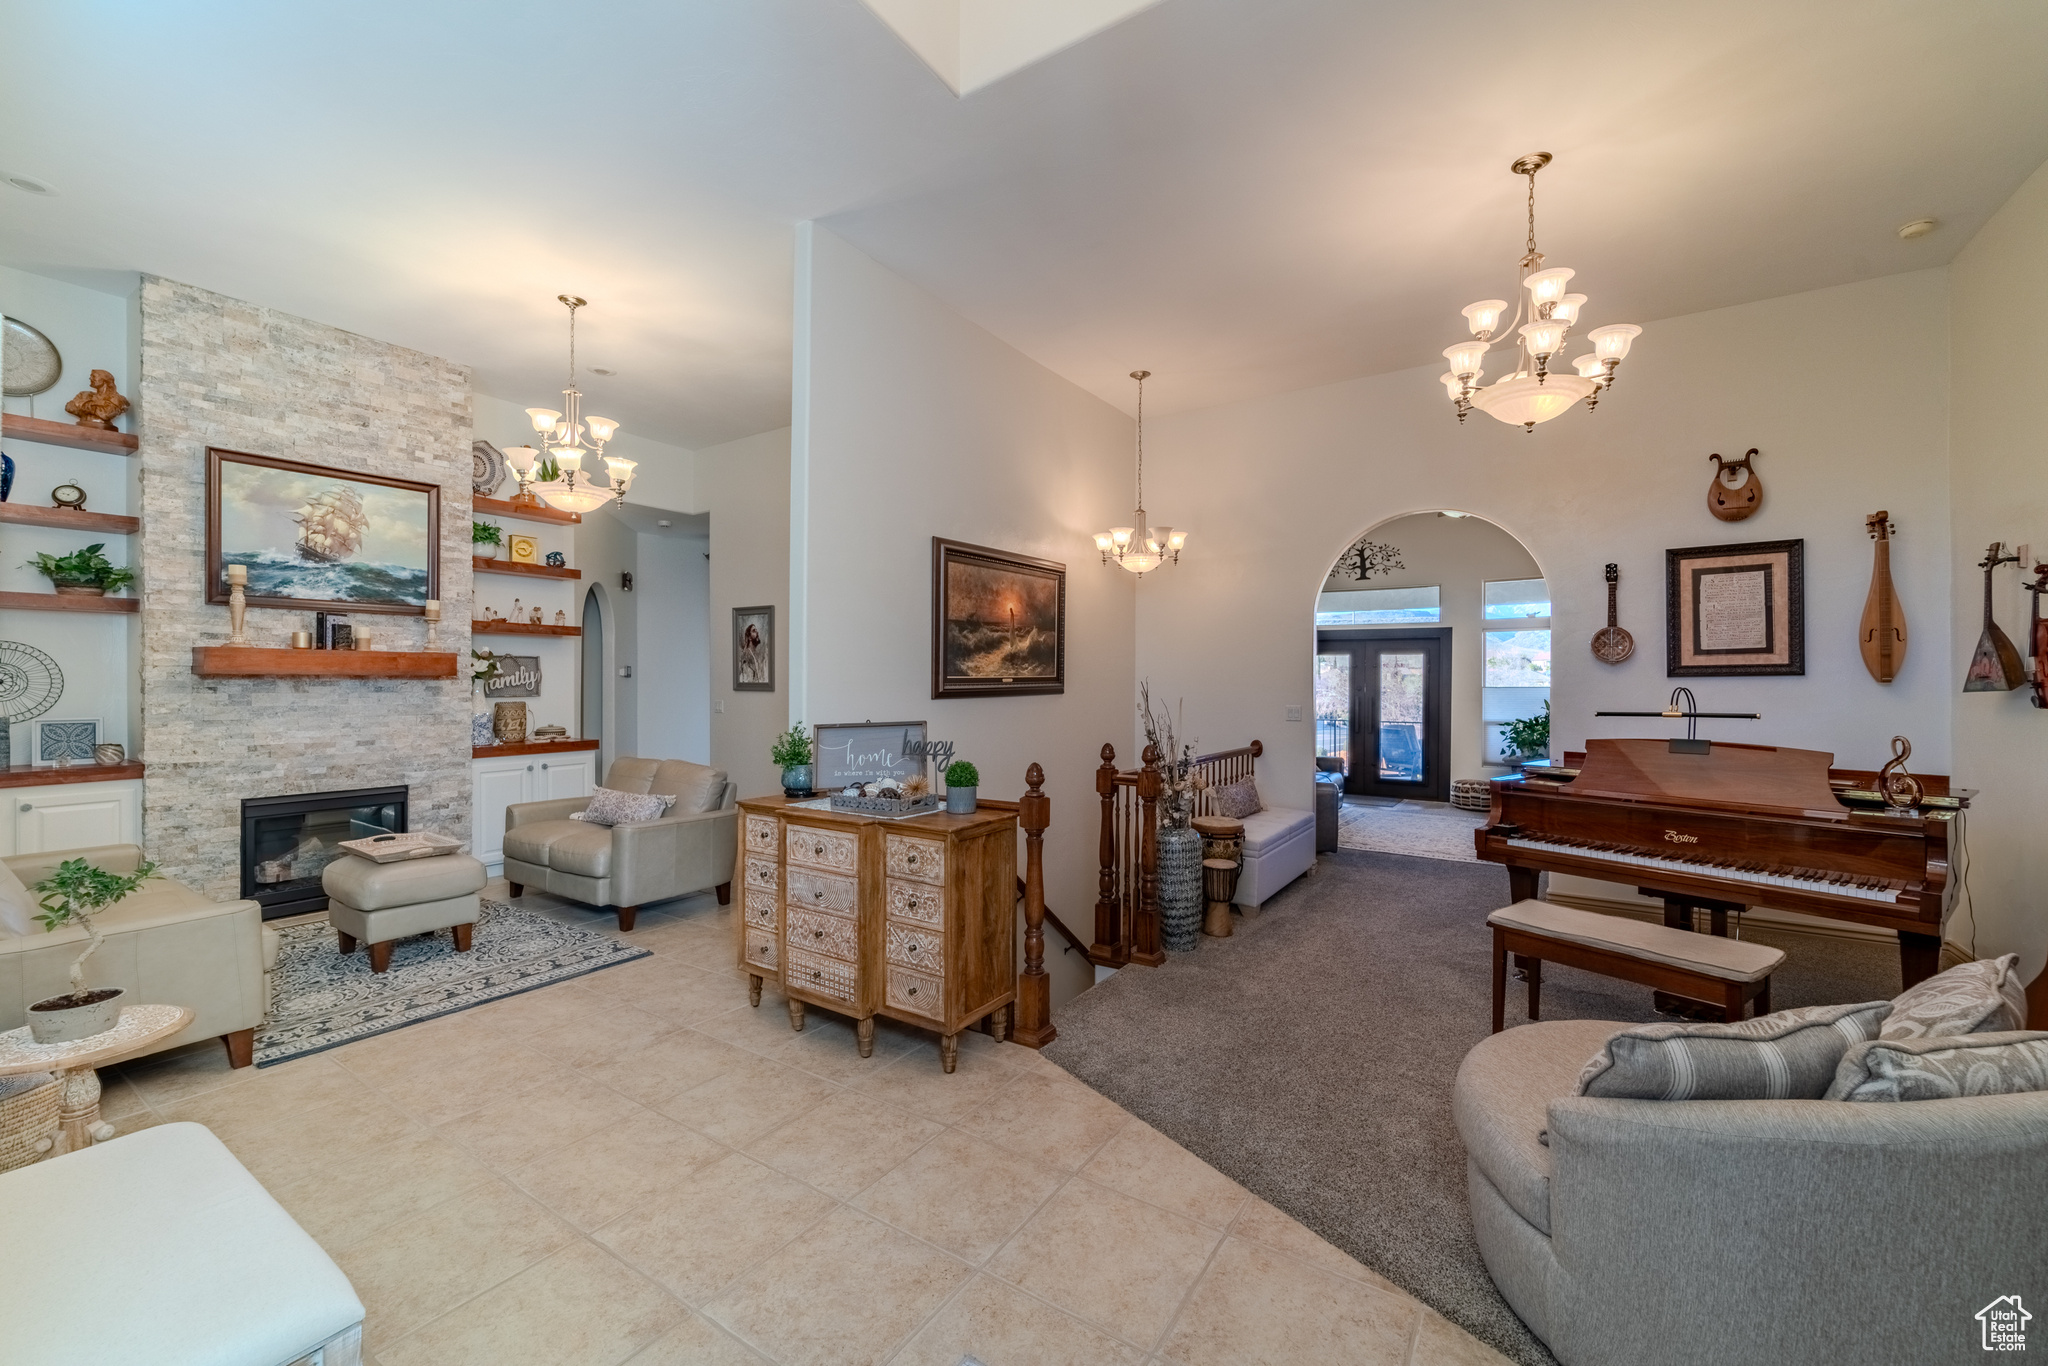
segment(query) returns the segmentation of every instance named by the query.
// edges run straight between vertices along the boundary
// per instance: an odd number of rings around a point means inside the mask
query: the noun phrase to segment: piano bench
[[[1529,1021],[1539,1020],[1541,964],[1547,960],[1722,1007],[1729,1022],[1740,1020],[1752,1001],[1759,1016],[1770,1012],[1770,976],[1786,958],[1782,950],[1534,900],[1523,900],[1488,916],[1493,933],[1493,1033],[1503,1030],[1508,957],[1512,954],[1527,976]]]

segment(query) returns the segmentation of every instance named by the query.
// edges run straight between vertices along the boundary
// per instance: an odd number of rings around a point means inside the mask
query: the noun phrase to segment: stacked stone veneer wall
[[[145,849],[166,874],[217,897],[237,897],[241,798],[405,783],[410,789],[410,827],[469,838],[470,694],[466,668],[453,680],[205,679],[192,674],[192,646],[226,642],[228,609],[205,603],[206,451],[211,446],[441,485],[440,644],[467,659],[472,577],[470,550],[472,420],[467,369],[448,361],[164,279],[144,276],[140,302],[140,371],[134,392],[141,467],[141,698]],[[311,629],[313,610],[249,609],[251,644],[288,647],[292,630]],[[422,649],[426,627],[419,616],[368,613],[353,618],[378,634],[378,648]]]

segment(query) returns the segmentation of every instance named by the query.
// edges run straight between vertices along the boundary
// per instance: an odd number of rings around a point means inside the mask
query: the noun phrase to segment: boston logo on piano
[[[1727,913],[1759,905],[1894,930],[1899,938],[1903,981],[1909,986],[1937,972],[1942,928],[1955,894],[1950,854],[1970,792],[1951,789],[1947,776],[1918,774],[1924,793],[1915,807],[1887,809],[1876,772],[1834,769],[1832,753],[1783,747],[1697,742],[1705,752],[1677,752],[1659,739],[1594,739],[1556,770],[1494,781],[1490,818],[1475,833],[1477,855],[1508,868],[1512,900],[1534,899],[1543,871],[1629,884],[1665,903],[1665,924],[1693,930],[1696,910],[1708,910],[1714,933],[1725,933]]]

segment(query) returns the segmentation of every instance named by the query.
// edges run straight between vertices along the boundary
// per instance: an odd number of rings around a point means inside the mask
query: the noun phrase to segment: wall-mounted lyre
[[[1764,489],[1752,463],[1759,453],[1758,448],[1751,448],[1740,460],[1725,461],[1717,452],[1709,457],[1717,466],[1716,474],[1708,489],[1707,502],[1710,512],[1721,521],[1737,521],[1746,519],[1760,508]]]
[[[1908,642],[1906,619],[1896,597],[1889,565],[1890,536],[1897,528],[1889,522],[1887,511],[1881,510],[1866,517],[1866,529],[1875,541],[1873,572],[1860,626],[1859,647],[1867,670],[1876,681],[1886,684],[1894,680],[1903,662]]]

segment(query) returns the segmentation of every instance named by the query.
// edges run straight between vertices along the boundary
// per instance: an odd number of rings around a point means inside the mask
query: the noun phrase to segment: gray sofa
[[[1976,1312],[1997,1297],[2044,1284],[2048,1261],[2040,1214],[2048,1207],[2048,1093],[1889,1103],[1792,1100],[1667,1102],[1574,1096],[1578,1072],[1622,1023],[1559,1020],[1520,1026],[1486,1038],[1466,1056],[1455,1082],[1454,1117],[1467,1149],[1471,1213],[1482,1258],[1508,1304],[1566,1366],[1686,1366],[1729,1363],[1915,1365],[1978,1357]]]
[[[570,819],[589,805],[590,797],[508,805],[503,872],[516,898],[528,885],[561,897],[616,911],[620,930],[632,930],[639,906],[715,888],[720,904],[729,904],[738,843],[737,790],[723,771],[684,761],[621,757],[613,763],[602,786],[631,793],[657,793],[678,798],[666,815],[654,820],[608,827]]]

